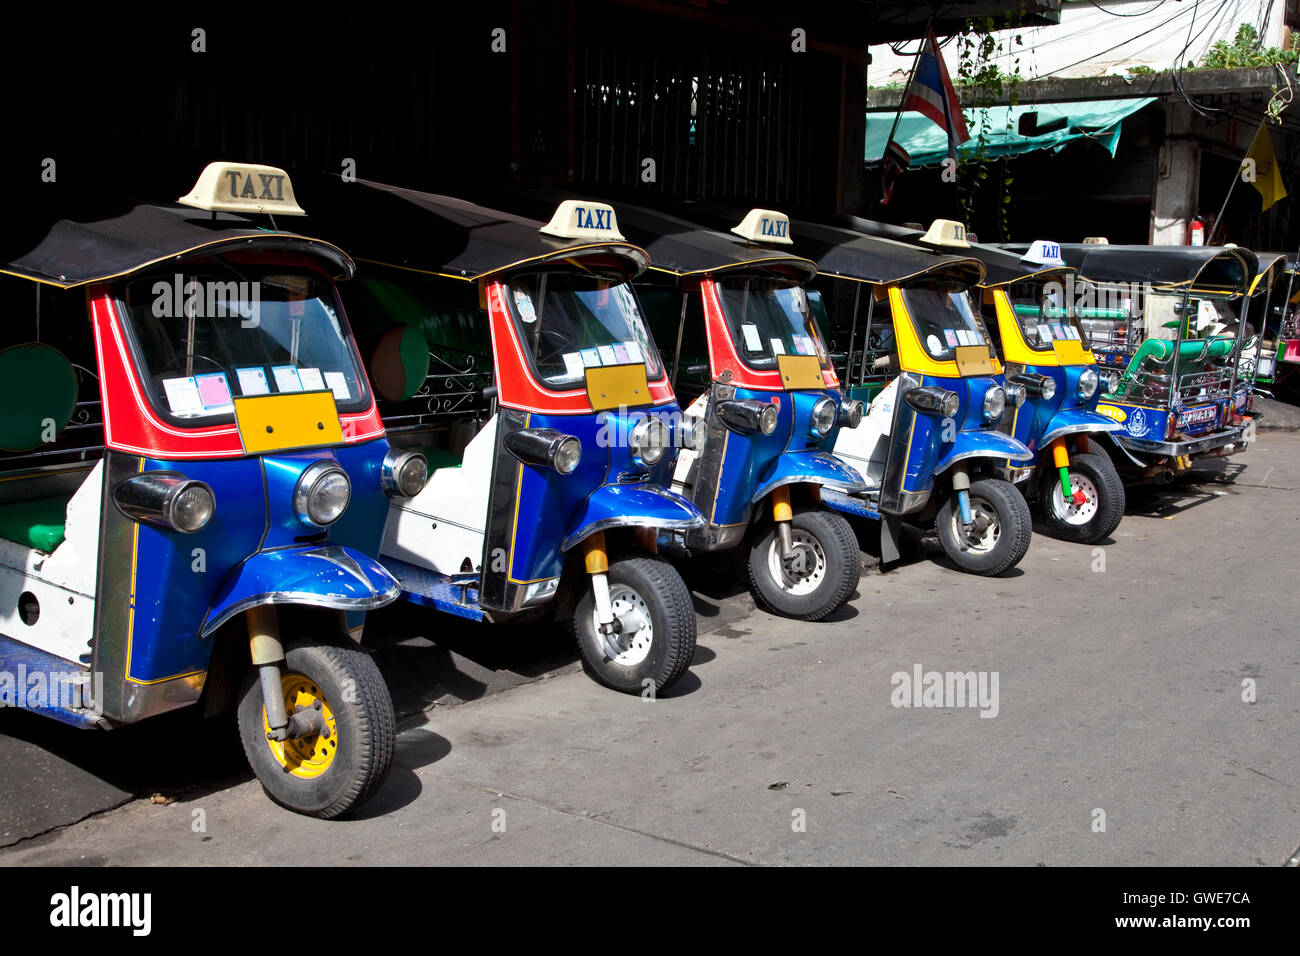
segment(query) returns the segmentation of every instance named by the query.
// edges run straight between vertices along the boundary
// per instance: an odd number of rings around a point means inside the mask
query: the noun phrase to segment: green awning
[[[1041,103],[964,109],[967,125],[972,139],[958,147],[959,159],[975,155],[979,130],[986,129],[986,155],[990,158],[1016,155],[1042,149],[1060,150],[1071,141],[1087,138],[1099,142],[1114,156],[1123,119],[1156,101],[1154,97],[1059,103]],[[902,115],[894,138],[910,154],[912,166],[937,165],[948,157],[948,143],[946,131],[921,114],[909,111]],[[872,111],[866,115],[866,163],[880,163],[896,114],[891,111]],[[1037,111],[1039,127],[1065,116],[1069,123],[1057,131],[1030,137],[1018,134],[1020,115]]]

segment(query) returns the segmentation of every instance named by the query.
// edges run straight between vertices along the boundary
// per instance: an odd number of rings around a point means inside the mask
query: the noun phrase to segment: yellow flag
[[[1262,196],[1263,202],[1262,209],[1266,210],[1279,200],[1285,198],[1288,194],[1283,184],[1271,141],[1270,135],[1265,124],[1261,123],[1243,164],[1242,173],[1247,182],[1252,183]]]

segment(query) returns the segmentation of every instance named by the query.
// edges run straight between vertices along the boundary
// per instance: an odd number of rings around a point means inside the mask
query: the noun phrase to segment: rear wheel
[[[1094,543],[1108,537],[1116,530],[1122,519],[1126,502],[1123,484],[1112,462],[1104,455],[1086,453],[1071,455],[1068,469],[1073,495],[1071,500],[1065,499],[1057,471],[1053,470],[1051,481],[1040,481],[1039,501],[1046,525],[1055,537],[1082,543]]]
[[[596,680],[614,689],[630,693],[643,693],[652,683],[656,693],[671,687],[686,671],[694,655],[696,639],[696,616],[690,592],[676,569],[662,558],[643,556],[616,561],[609,567],[607,578],[616,627],[612,634],[600,632],[594,596],[590,586],[577,605],[572,622],[585,671]]]
[[[359,807],[377,791],[389,771],[395,742],[395,717],[390,694],[373,660],[364,651],[341,642],[336,644],[298,642],[289,647],[280,673],[287,714],[305,710],[315,712],[317,733],[283,741],[271,740],[257,669],[252,668],[245,682],[237,716],[241,740],[250,765],[269,796],[280,805],[300,813],[321,818],[335,818]]]
[[[795,513],[791,522],[792,555],[783,559],[775,524],[770,524],[757,535],[749,551],[747,566],[750,589],[757,603],[771,612],[794,619],[809,621],[821,620],[843,606],[851,596],[861,575],[860,554],[856,536],[845,518],[834,512],[819,509]]]
[[[999,575],[1018,564],[1027,552],[1032,534],[1032,519],[1025,499],[1010,483],[1000,479],[982,478],[972,482],[969,492],[971,509],[974,520],[971,528],[964,528],[960,518],[956,492],[952,492],[939,508],[936,520],[938,536],[947,556],[963,571],[986,576]]]

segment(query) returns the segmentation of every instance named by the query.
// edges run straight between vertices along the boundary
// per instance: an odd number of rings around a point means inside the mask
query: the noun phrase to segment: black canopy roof
[[[1164,290],[1180,290],[1190,288],[1206,291],[1243,293],[1258,269],[1258,260],[1254,252],[1240,247],[1171,246],[1084,244],[1061,244],[1061,254],[1068,264],[1077,268],[1081,278],[1094,282],[1143,282]],[[1025,247],[1021,244],[1009,244],[1005,247],[1016,251]]]
[[[1033,277],[1044,278],[1074,271],[1070,266],[1048,266],[1024,261],[1021,257],[1024,250],[1017,251],[993,245],[971,242],[968,250],[951,250],[952,254],[977,259],[985,266],[985,276],[979,284],[988,287],[1000,286]],[[834,221],[846,228],[870,235],[918,245],[925,232],[921,230],[852,216],[841,216]]]
[[[927,275],[958,279],[969,284],[977,284],[984,275],[984,266],[974,257],[934,252],[926,248],[901,241],[864,234],[857,230],[799,220],[791,223],[792,237],[800,249],[814,259],[821,273],[878,284],[894,284]]]
[[[228,213],[213,214],[189,207],[140,204],[101,218],[61,219],[52,223],[28,220],[4,237],[0,272],[67,289],[132,274],[173,258],[213,255],[243,249],[283,249],[312,255],[325,261],[337,277],[352,275],[353,262],[342,250],[328,243],[293,233],[260,228],[256,220]]]
[[[753,244],[738,236],[706,227],[657,210],[635,205],[619,204],[615,206],[620,227],[629,238],[641,245],[651,254],[652,269],[680,276],[709,274],[748,268],[784,268],[792,270],[803,279],[811,278],[817,271],[814,263],[790,247]]]
[[[645,250],[630,242],[561,238],[540,232],[543,222],[455,198],[364,180],[345,182],[335,175],[298,184],[298,197],[311,204],[313,227],[361,260],[471,281],[520,266],[563,258],[578,252],[606,252],[628,262],[630,275],[641,272],[649,260]]]

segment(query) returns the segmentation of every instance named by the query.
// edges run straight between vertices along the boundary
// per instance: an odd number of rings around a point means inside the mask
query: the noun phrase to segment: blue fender
[[[756,503],[776,487],[797,483],[806,483],[829,487],[851,494],[864,490],[867,486],[859,472],[832,454],[822,451],[810,451],[794,452],[787,451],[777,458],[751,498],[751,503]]]
[[[612,528],[629,527],[648,527],[664,529],[682,529],[698,527],[705,523],[705,518],[689,500],[656,484],[641,483],[637,484],[606,484],[596,489],[583,503],[573,530],[565,537],[560,550],[565,552],[590,535]]]
[[[934,468],[934,475],[940,474],[959,461],[974,458],[993,458],[1003,460],[1019,460],[1034,459],[1034,455],[1023,443],[1001,432],[989,430],[958,431],[954,442]]]
[[[1045,448],[1054,440],[1065,435],[1094,432],[1124,431],[1123,425],[1098,413],[1078,408],[1059,410],[1052,418],[1039,443],[1040,450]]]
[[[375,560],[353,549],[336,545],[294,547],[254,553],[236,569],[207,614],[200,632],[202,637],[208,637],[233,616],[255,606],[270,604],[298,604],[350,611],[365,611],[381,607],[397,599],[400,593],[399,582]]]

